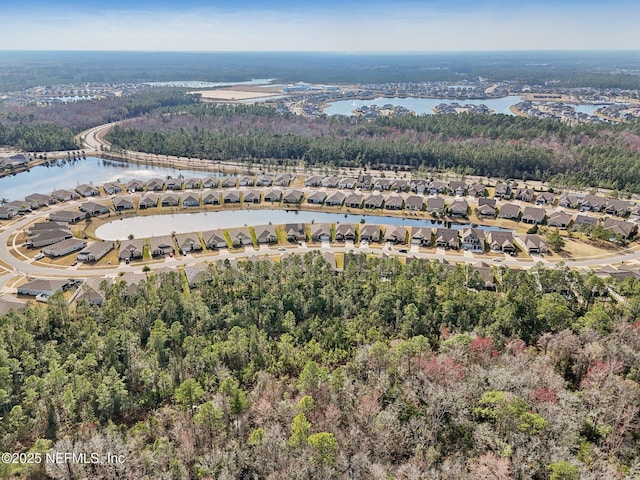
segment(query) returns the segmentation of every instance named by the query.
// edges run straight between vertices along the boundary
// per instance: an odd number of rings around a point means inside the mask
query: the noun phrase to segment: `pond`
[[[131,234],[136,238],[147,238],[153,236],[169,235],[174,232],[179,233],[199,232],[216,229],[221,229],[270,224],[305,223],[346,223],[357,224],[363,220],[368,224],[398,225],[408,227],[445,227],[444,222],[412,218],[404,218],[380,215],[343,214],[312,211],[252,209],[254,210],[227,210],[212,212],[184,213],[123,218],[119,220],[112,221],[97,228],[96,236],[105,240],[126,240]],[[454,229],[462,229],[465,225],[452,223],[448,226]],[[497,227],[480,226],[486,230],[505,230]]]

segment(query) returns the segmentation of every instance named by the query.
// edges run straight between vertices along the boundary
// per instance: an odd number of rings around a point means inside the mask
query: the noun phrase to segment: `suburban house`
[[[139,286],[142,281],[146,281],[147,277],[144,273],[140,273],[126,272],[125,274],[119,277],[119,281],[125,283],[126,287],[123,293],[124,297],[126,298],[136,294]]]
[[[206,189],[216,188],[218,187],[220,182],[218,177],[206,176],[208,177],[203,178],[202,181],[202,187]]]
[[[614,234],[624,239],[629,239],[635,234],[637,230],[637,226],[633,223],[622,220],[619,220],[611,218],[606,218],[603,224],[603,228],[610,231]]]
[[[507,184],[500,182],[498,182],[495,187],[495,191],[494,198],[509,199],[511,198],[512,192],[511,187]]]
[[[357,179],[356,188],[364,189],[368,190],[372,188],[372,184],[373,180],[371,175],[369,174],[360,174]]]
[[[49,220],[52,221],[67,223],[75,223],[85,218],[85,213],[78,211],[64,210],[49,213]]]
[[[292,190],[283,195],[283,200],[282,198],[283,203],[288,204],[298,204],[302,201],[304,194],[304,192],[299,190]]]
[[[221,230],[211,230],[209,231],[202,232],[202,237],[204,241],[206,248],[213,250],[214,249],[225,248],[228,246],[224,235]]]
[[[581,203],[580,210],[584,212],[589,211],[599,212],[603,210],[606,204],[606,200],[604,197],[593,195],[586,195]]]
[[[190,189],[194,190],[202,188],[201,187],[201,179],[197,178],[189,178],[184,181],[184,188],[186,189]],[[217,179],[216,182],[217,184]]]
[[[320,241],[329,241],[331,238],[331,232],[330,225],[325,223],[317,224],[310,224],[310,232],[311,240],[315,242]]]
[[[52,192],[51,196],[57,201],[59,202],[63,202],[79,198],[79,195],[75,192],[69,190],[61,189],[62,190],[57,190]]]
[[[484,230],[478,228],[464,227],[461,234],[462,241],[462,245],[463,249],[475,252],[484,252]]]
[[[180,253],[184,255],[185,253],[197,251],[202,251],[202,245],[198,236],[197,233],[186,233],[184,234],[176,234],[175,237]]]
[[[360,208],[362,204],[363,200],[363,195],[359,193],[355,193],[348,194],[345,200],[345,204],[347,207],[354,208]]]
[[[128,192],[132,192],[143,191],[144,189],[144,183],[138,180],[133,180],[129,181],[126,186]]]
[[[428,182],[426,180],[420,179],[412,179],[414,180],[410,180],[410,190],[420,195],[424,194],[428,186]]]
[[[264,197],[264,202],[270,202],[274,203],[276,202],[280,202],[282,197],[282,191],[280,190],[272,189],[265,192]]]
[[[387,196],[384,204],[384,208],[390,210],[401,210],[404,202],[403,198],[399,195],[395,194],[390,194],[392,195]]]
[[[583,226],[586,227],[596,227],[599,223],[599,219],[595,217],[591,217],[587,215],[577,215],[573,225],[574,228],[578,228]]]
[[[341,206],[344,202],[346,197],[345,193],[344,193],[340,191],[335,191],[325,199],[325,205],[328,206]]]
[[[433,213],[443,213],[445,208],[445,201],[443,197],[428,197],[426,201],[426,208],[428,212]]]
[[[79,208],[82,212],[88,213],[92,216],[96,216],[101,214],[105,214],[111,212],[108,206],[93,202],[85,202],[80,205]]]
[[[484,288],[488,290],[494,290],[496,286],[494,280],[492,270],[490,265],[485,262],[479,262],[471,266],[472,271],[476,271],[480,278],[480,279],[484,284]]]
[[[436,247],[446,248],[459,249],[460,243],[457,230],[446,228],[437,228],[435,234],[435,243]]]
[[[410,185],[408,180],[400,179],[398,179],[391,182],[390,189],[391,190],[395,192],[405,192],[409,191],[410,187]]]
[[[268,244],[277,242],[277,238],[276,234],[275,229],[272,225],[262,225],[254,227],[254,229],[258,244]]]
[[[542,224],[545,218],[546,214],[545,209],[538,207],[525,207],[522,217],[522,222],[529,224]]]
[[[290,184],[294,177],[293,175],[286,173],[282,174],[277,174],[274,179],[273,181],[273,185],[282,187],[286,187]]]
[[[341,189],[354,189],[356,185],[357,181],[357,179],[352,177],[343,177],[339,179],[338,187]]]
[[[446,193],[448,189],[448,187],[447,183],[440,181],[433,181],[429,184],[428,189],[428,191],[430,195],[435,195],[439,193]]]
[[[177,194],[171,193],[167,193],[162,195],[161,200],[161,207],[176,207],[179,205],[180,201],[180,196]]]
[[[628,214],[630,210],[631,203],[627,201],[623,200],[615,199],[608,199],[607,203],[604,210],[606,214],[614,215],[622,217]]]
[[[491,250],[501,252],[508,253],[512,253],[516,251],[514,243],[513,234],[511,231],[499,231],[490,231],[488,234],[488,242]]]
[[[4,206],[0,206],[0,219],[10,219],[17,215],[17,211],[15,209],[8,207]]]
[[[356,229],[354,225],[350,224],[338,224],[336,227],[335,237],[335,241],[341,242],[348,241],[356,241]]]
[[[182,197],[182,206],[183,208],[194,207],[199,207],[200,205],[200,194],[198,193],[185,193]]]
[[[110,278],[106,277],[89,277],[81,286],[75,299],[76,303],[86,303],[90,305],[102,305],[106,298],[102,286],[102,282],[104,281],[110,284],[114,281]]]
[[[381,226],[377,225],[366,224],[361,226],[360,231],[360,239],[369,242],[380,242],[380,227]]]
[[[392,182],[390,179],[382,178],[378,178],[373,180],[372,185],[372,189],[376,191],[383,192],[381,191],[389,190]]]
[[[148,194],[143,195],[140,200],[139,203],[139,209],[157,208],[158,204],[158,195],[150,193],[146,193]]]
[[[519,220],[520,212],[520,206],[513,204],[505,204],[501,206],[498,217],[512,220],[517,221]]]
[[[238,179],[238,185],[241,186],[254,186],[255,184],[255,180],[254,176],[246,175],[242,176]]]
[[[168,254],[174,252],[174,244],[172,238],[169,236],[162,236],[158,237],[149,237],[150,249],[150,254],[153,256],[159,256]]]
[[[412,211],[421,211],[423,207],[424,201],[424,197],[416,195],[409,195],[405,200],[405,209]]]
[[[562,229],[566,229],[574,218],[571,215],[565,212],[561,211],[556,211],[551,214],[548,220],[548,225],[552,227],[556,227]]]
[[[544,205],[548,206],[553,205],[553,204],[555,200],[555,196],[553,193],[549,192],[542,192],[537,196],[535,201],[536,205]]]
[[[32,209],[36,209],[48,205],[55,204],[56,200],[52,196],[38,193],[35,193],[25,196],[25,203]]]
[[[324,203],[325,199],[326,199],[327,195],[325,191],[318,191],[311,193],[307,198],[307,202],[313,204],[320,204]]]
[[[211,280],[211,274],[209,270],[209,265],[205,263],[203,263],[190,266],[185,266],[184,270],[187,281],[190,288],[195,288],[204,282]]]
[[[158,178],[154,178],[149,180],[145,183],[146,190],[149,191],[162,191],[164,186],[164,182],[162,179]]]
[[[239,203],[240,201],[240,195],[238,191],[224,191],[222,197],[223,195],[223,203],[226,204],[230,204]]]
[[[252,245],[252,238],[250,233],[247,228],[242,227],[240,228],[229,229],[228,232],[233,246],[235,247],[247,245]]]
[[[548,253],[548,248],[546,244],[540,236],[535,234],[526,234],[519,238],[520,242],[526,251],[530,254]]]
[[[534,200],[535,196],[533,189],[529,188],[518,188],[516,192],[515,199],[518,200],[526,202],[531,202]]]
[[[496,205],[496,199],[491,199],[480,197],[478,200],[477,215],[485,217],[495,217],[497,212]]]
[[[364,208],[368,209],[372,209],[381,208],[384,200],[383,196],[379,194],[370,194],[364,201]]]
[[[237,178],[234,176],[226,176],[222,178],[221,182],[221,186],[224,188],[233,188],[237,186]]]
[[[128,260],[140,259],[143,257],[144,243],[143,239],[135,239],[133,240],[121,241],[119,251],[119,260]]]
[[[410,242],[413,245],[418,245],[427,247],[431,246],[432,240],[432,229],[427,227],[413,227]]]
[[[99,260],[112,250],[114,249],[115,245],[113,241],[98,241],[90,245],[86,248],[79,252],[77,256],[77,260],[81,262],[95,262]]]
[[[468,189],[468,193],[470,196],[479,197],[485,197],[486,195],[486,188],[484,185],[478,184],[473,184],[475,185],[471,185]]]
[[[59,227],[36,230],[31,230],[29,234],[29,238],[26,244],[32,248],[38,248],[57,243],[66,239],[72,238],[73,235],[69,229],[60,225]]]
[[[558,206],[565,208],[570,208],[574,209],[578,207],[580,203],[580,199],[578,196],[571,194],[566,194],[561,196],[558,202]]]
[[[299,241],[304,241],[306,236],[305,233],[305,228],[304,224],[299,223],[297,224],[285,224],[285,231],[288,241],[296,242]]]
[[[129,210],[135,208],[131,197],[126,196],[124,197],[114,197],[113,202],[114,210],[117,211]]]
[[[465,217],[468,212],[468,204],[466,200],[462,199],[456,199],[452,201],[449,207],[449,211],[452,216],[457,217]]]
[[[166,190],[170,190],[175,191],[182,190],[182,186],[183,182],[181,178],[168,178],[165,182],[165,184]]]
[[[304,182],[305,187],[319,187],[322,185],[323,177],[321,177],[317,175],[310,175],[305,178],[305,184]]]
[[[96,196],[99,195],[99,189],[96,187],[92,185],[86,184],[81,184],[76,187],[76,192],[80,195],[84,197],[92,196]]]
[[[41,295],[50,296],[57,292],[67,288],[70,280],[62,279],[50,279],[32,278],[28,277],[27,282],[17,288],[17,295],[23,295],[36,296]]]
[[[203,192],[202,198],[204,206],[205,205],[220,205],[220,192],[215,190],[213,191]]]
[[[450,181],[449,184],[449,189],[452,193],[454,195],[458,196],[462,196],[466,195],[467,191],[467,186],[465,182],[457,181]]]
[[[63,256],[76,251],[81,250],[85,248],[87,244],[86,240],[75,238],[68,238],[68,239],[55,243],[44,248],[43,253],[50,257],[58,257]]]
[[[243,193],[243,203],[259,204],[260,202],[260,192],[256,190],[248,190]]]
[[[273,175],[269,174],[261,174],[263,175],[258,175],[256,179],[256,186],[263,187],[270,187],[273,185],[274,179]]]
[[[327,176],[329,177],[324,177],[321,182],[321,186],[327,188],[337,188],[339,183],[339,178],[335,176]]]
[[[406,243],[407,237],[408,232],[406,228],[401,226],[391,226],[391,225],[387,227],[384,238],[385,242],[390,242],[395,244],[400,243]]]

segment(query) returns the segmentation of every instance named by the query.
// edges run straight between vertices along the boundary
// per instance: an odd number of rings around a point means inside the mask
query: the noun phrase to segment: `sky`
[[[105,0],[100,2],[93,0],[31,0],[27,3],[14,0],[2,0],[0,50],[135,50],[158,51],[315,51],[338,52],[413,52],[514,50],[640,50],[640,2],[636,0],[422,0],[342,0],[309,1],[277,0],[226,1],[208,0]]]

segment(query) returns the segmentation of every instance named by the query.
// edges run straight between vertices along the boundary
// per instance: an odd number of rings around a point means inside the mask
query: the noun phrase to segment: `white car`
[[[42,253],[38,253],[34,256],[34,260],[39,260],[45,257],[46,256]]]

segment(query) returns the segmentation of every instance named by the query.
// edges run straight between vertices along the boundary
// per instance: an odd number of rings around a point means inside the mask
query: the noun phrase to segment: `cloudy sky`
[[[28,1],[3,0],[0,50],[95,50],[266,51],[410,52],[504,50],[640,49],[640,3],[636,0],[461,0],[412,0],[395,2],[391,0],[322,1],[278,0],[269,1],[137,0],[84,0],[32,0]]]

